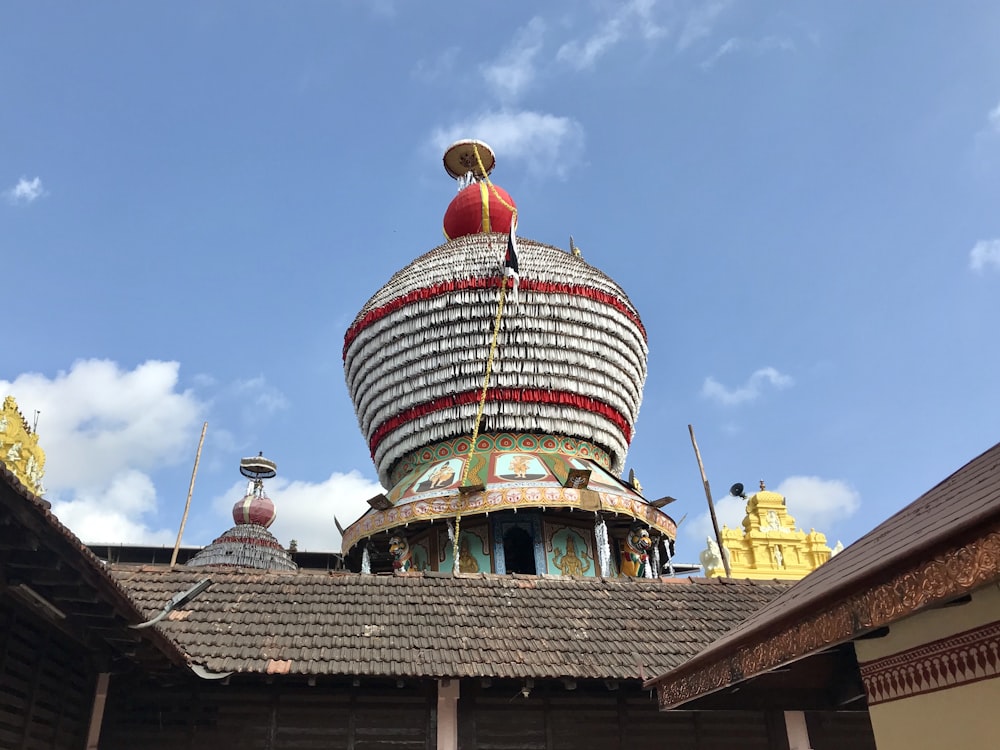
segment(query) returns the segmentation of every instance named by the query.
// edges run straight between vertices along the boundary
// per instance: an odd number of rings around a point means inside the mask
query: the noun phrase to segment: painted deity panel
[[[545,523],[545,551],[548,574],[560,575],[587,576],[593,577],[598,574],[598,566],[594,556],[593,544],[590,532],[579,527],[561,526]]]
[[[486,525],[479,525],[465,528],[463,523],[459,537],[459,572],[468,573],[491,572],[488,531]],[[449,539],[447,529],[439,530],[438,546],[438,571],[449,572],[453,570],[453,545]]]
[[[514,482],[526,482],[555,481],[556,477],[551,472],[543,463],[537,455],[525,453],[496,454],[493,461],[493,469],[491,481]]]
[[[437,492],[455,487],[460,483],[463,464],[462,458],[451,458],[431,464],[423,473],[419,474],[410,486],[405,488],[399,493],[400,497],[412,497],[426,493]]]

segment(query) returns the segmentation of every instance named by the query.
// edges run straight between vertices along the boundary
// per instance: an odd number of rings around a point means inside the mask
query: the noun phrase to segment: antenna
[[[37,428],[40,412],[38,409],[34,410],[34,415],[32,431],[33,433],[37,434]]]

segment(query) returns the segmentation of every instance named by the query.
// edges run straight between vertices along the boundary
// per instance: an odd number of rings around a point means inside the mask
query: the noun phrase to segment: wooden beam
[[[458,718],[457,711],[460,688],[460,683],[458,679],[440,678],[437,684],[438,689],[437,704],[437,750],[458,750]]]
[[[98,746],[107,697],[110,674],[106,672],[101,672],[97,676],[94,699],[90,720],[86,750],[98,750]]]
[[[788,740],[789,750],[811,750],[811,745],[809,737],[805,714],[803,711],[784,711],[785,726]]]

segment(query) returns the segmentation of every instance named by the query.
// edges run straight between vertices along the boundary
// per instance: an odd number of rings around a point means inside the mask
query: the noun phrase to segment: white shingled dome
[[[500,258],[508,243],[506,234],[476,234],[463,237],[432,250],[395,274],[364,306],[345,336],[344,361],[348,389],[383,485],[390,486],[390,473],[395,462],[419,448],[472,432],[497,310]],[[645,333],[635,307],[616,283],[578,257],[557,248],[519,238],[520,287],[515,303],[508,295],[481,432],[550,433],[589,441],[608,451],[613,471],[621,472],[641,401],[648,352]]]

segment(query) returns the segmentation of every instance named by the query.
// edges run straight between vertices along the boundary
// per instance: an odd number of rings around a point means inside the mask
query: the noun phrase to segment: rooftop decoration
[[[240,459],[240,473],[249,479],[246,495],[233,505],[233,518],[236,525],[217,538],[188,561],[189,566],[217,565],[266,569],[293,570],[298,568],[289,554],[268,530],[276,517],[274,504],[264,491],[263,480],[276,476],[276,464],[261,454],[255,457]]]
[[[709,537],[706,548],[701,554],[701,560],[706,576],[725,576],[721,554],[728,554],[733,578],[768,579],[801,579],[831,558],[831,552],[824,534],[811,529],[808,534],[796,528],[795,519],[788,514],[785,497],[775,492],[766,490],[765,485],[761,480],[760,489],[747,500],[746,513],[741,529],[722,528],[721,533],[725,552],[721,553],[717,543]]]
[[[45,492],[42,482],[46,458],[44,450],[40,447],[38,434],[28,424],[18,407],[14,397],[9,395],[4,399],[0,415],[0,460],[18,479],[30,491],[36,495],[41,495]]]
[[[367,550],[359,568],[368,570],[368,548],[375,539],[385,569],[392,563],[388,547],[410,549],[409,569],[520,572],[615,576],[629,527],[638,520],[650,536],[650,565],[631,567],[652,576],[658,544],[675,536],[675,522],[644,499],[641,488],[619,479],[633,435],[646,375],[647,335],[635,307],[618,284],[574,253],[519,236],[519,211],[512,197],[490,180],[497,158],[483,141],[461,140],[449,147],[444,156],[445,171],[459,182],[459,192],[444,215],[446,242],[400,269],[362,308],[345,334],[343,354],[347,387],[385,492],[370,501],[372,509],[343,532],[342,551]],[[511,567],[511,538],[533,546]],[[613,522],[609,541],[604,518]]]

